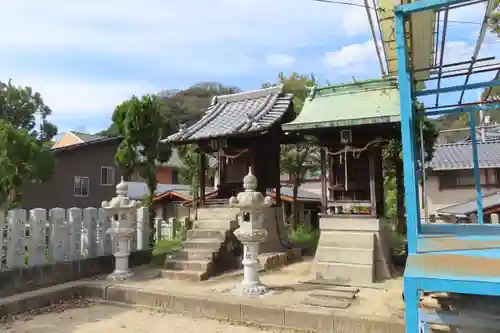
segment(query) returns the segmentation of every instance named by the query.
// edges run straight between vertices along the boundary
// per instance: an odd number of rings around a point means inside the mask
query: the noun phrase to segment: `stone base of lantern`
[[[256,296],[263,295],[269,292],[269,291],[268,287],[263,284],[259,282],[251,284],[243,283],[242,283],[236,286],[234,290],[233,291],[234,294],[240,296]]]
[[[122,281],[130,279],[133,275],[134,275],[132,271],[128,270],[130,271],[115,271],[107,276],[109,280],[118,281]]]

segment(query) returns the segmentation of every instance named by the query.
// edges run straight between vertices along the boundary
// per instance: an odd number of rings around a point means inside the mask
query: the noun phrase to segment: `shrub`
[[[289,239],[296,245],[306,250],[306,252],[314,252],[316,249],[319,240],[320,232],[319,230],[313,230],[310,225],[305,225],[304,223],[300,223],[296,229],[289,232]]]

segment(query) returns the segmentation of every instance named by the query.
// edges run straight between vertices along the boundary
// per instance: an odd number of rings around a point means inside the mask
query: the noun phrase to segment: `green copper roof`
[[[382,123],[400,122],[400,108],[399,93],[397,87],[397,82],[395,78],[385,78],[383,79],[367,80],[346,84],[311,88],[311,93],[305,102],[302,111],[293,122],[282,125],[283,130],[288,131],[321,128],[344,127],[358,125]]]

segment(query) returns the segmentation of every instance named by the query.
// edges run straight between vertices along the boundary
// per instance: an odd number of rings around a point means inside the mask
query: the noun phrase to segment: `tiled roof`
[[[104,139],[105,137],[103,136],[91,134],[84,133],[73,131],[71,131],[72,134],[76,136],[81,140],[84,142],[89,142]]]
[[[191,197],[190,190],[191,192],[191,185],[175,184],[157,184],[157,188],[155,192],[155,196],[161,195],[167,192],[176,192],[182,195],[186,196]],[[148,194],[147,184],[143,182],[125,182],[128,187],[128,195],[131,199],[136,200],[142,200]],[[207,193],[213,192],[215,188],[207,187],[205,191]]]
[[[430,162],[428,166],[435,171],[448,170],[473,169],[472,144],[467,142],[437,145],[436,145],[432,161]],[[478,162],[480,168],[496,168],[500,167],[500,141],[489,141],[485,142],[477,142],[478,154]]]
[[[466,216],[475,213],[477,210],[477,203],[476,198],[470,200],[449,206],[442,208],[437,210],[437,213],[445,215]],[[483,195],[482,200],[483,211],[484,210],[500,205],[500,191],[492,194],[487,195]]]
[[[287,131],[302,130],[306,129],[340,127],[367,124],[400,122],[400,106],[399,93],[397,87],[397,81],[393,78],[387,78],[385,79],[370,80],[358,81],[353,83],[320,87],[312,87],[310,95],[304,103],[303,109],[297,118],[292,122],[282,125],[283,130]]]
[[[226,136],[231,136],[253,132],[258,132],[263,131],[282,119],[292,103],[293,95],[282,91],[282,85],[274,87],[248,92],[239,93],[214,97],[212,104],[206,111],[204,116],[195,124],[187,128],[182,128],[179,132],[168,137],[166,140],[172,142],[194,141],[204,139]]]
[[[321,200],[320,196],[314,193],[299,188],[298,193],[297,199],[300,201],[320,202]],[[280,190],[281,195],[291,197],[293,197],[293,186],[281,185]],[[267,190],[272,193],[276,192],[272,189]]]

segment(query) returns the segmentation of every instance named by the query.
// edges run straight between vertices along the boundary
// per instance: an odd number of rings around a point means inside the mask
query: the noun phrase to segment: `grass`
[[[314,254],[316,250],[319,239],[320,234],[320,230],[313,230],[311,226],[302,223],[294,230],[289,230],[288,238],[296,245],[300,247],[304,250],[305,254]]]
[[[171,239],[162,239],[157,242],[153,251],[152,255],[153,255],[151,263],[156,266],[163,266],[165,259],[165,255],[169,253],[175,252],[181,249],[182,245],[182,242],[186,239],[187,229],[182,226],[176,231],[176,236]]]

